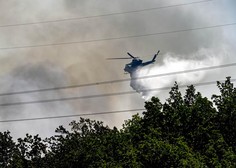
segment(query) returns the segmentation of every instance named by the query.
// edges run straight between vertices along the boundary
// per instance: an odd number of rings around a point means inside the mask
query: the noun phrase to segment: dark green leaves
[[[236,90],[228,77],[224,83],[216,82],[221,94],[212,96],[213,102],[196,91],[193,85],[187,87],[185,94],[181,93],[176,82],[170,92],[170,96],[164,104],[156,97],[145,103],[146,111],[141,115],[136,114],[130,119],[125,122],[122,129],[105,127],[102,122],[83,118],[78,121],[72,121],[70,124],[71,130],[67,130],[64,126],[59,126],[56,130],[57,135],[42,140],[38,135],[32,136],[27,134],[25,138],[21,138],[14,142],[9,132],[0,133],[0,167],[48,167],[61,168],[68,167],[72,168],[85,167],[132,167],[136,168],[141,167],[236,167],[235,141],[236,125]]]

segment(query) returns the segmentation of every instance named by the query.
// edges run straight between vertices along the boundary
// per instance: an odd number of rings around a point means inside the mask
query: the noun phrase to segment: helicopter
[[[128,52],[126,53],[131,57],[115,58],[108,58],[109,60],[116,59],[132,59],[132,61],[130,63],[126,64],[124,70],[126,73],[130,73],[131,74],[137,70],[138,68],[143,67],[150,64],[154,63],[156,58],[160,51],[159,49],[158,51],[154,56],[152,60],[145,62],[137,57],[135,57]]]

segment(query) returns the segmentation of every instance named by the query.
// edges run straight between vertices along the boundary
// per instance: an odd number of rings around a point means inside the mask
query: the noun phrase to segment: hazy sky
[[[236,0],[214,0],[201,3],[194,3],[187,5],[177,5],[200,1],[198,0],[115,0],[111,1],[103,0],[49,0],[45,1],[37,0],[10,0],[6,1],[0,0],[0,89],[1,93],[90,83],[129,78],[123,71],[124,66],[128,60],[109,61],[105,58],[112,57],[125,57],[127,51],[136,56],[140,56],[144,60],[149,60],[158,50],[162,50],[156,63],[141,70],[139,75],[152,75],[156,74],[230,63],[236,62],[235,53],[236,33],[236,25],[191,31],[173,33],[112,40],[97,41],[97,40],[166,32],[236,23]],[[142,95],[138,94],[115,96],[49,103],[0,107],[0,120],[41,117],[122,110],[142,108],[145,100]],[[116,83],[56,91],[7,96],[0,96],[0,104],[7,103],[62,98],[76,96],[83,96],[128,91],[132,91],[129,82]],[[139,81],[139,87],[154,88],[172,86],[174,81],[184,84],[221,80],[228,76],[235,78],[235,67],[155,78]],[[26,132],[43,136],[52,135],[55,128],[61,124],[66,125],[75,118],[4,123],[0,123],[0,131],[9,129],[15,137],[23,136]],[[102,120],[111,126],[115,125],[120,127],[124,120],[130,118],[133,113],[112,114],[89,117],[95,119]],[[202,92],[204,96],[209,96],[217,91],[215,85],[203,86],[196,89]],[[32,46],[60,43],[75,42],[80,41],[94,41],[85,43],[76,43],[68,45],[17,48],[13,47]],[[167,98],[169,90],[148,94],[149,97],[155,95],[160,97],[163,102]],[[64,21],[23,25],[21,24],[68,19],[70,18],[84,18]],[[128,13],[127,12],[153,8],[164,7],[159,9]],[[111,13],[123,13],[124,14],[110,15]],[[90,16],[104,15],[100,17],[90,17]],[[12,47],[15,49],[3,49]]]

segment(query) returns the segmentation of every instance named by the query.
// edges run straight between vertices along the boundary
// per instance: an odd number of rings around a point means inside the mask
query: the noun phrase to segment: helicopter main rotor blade
[[[134,59],[139,57],[135,57],[128,52],[127,53],[130,57]]]
[[[134,58],[136,57],[132,56],[128,51],[127,53],[130,57]]]
[[[133,58],[129,58],[123,57],[125,58],[107,58],[107,60],[108,60],[121,59],[131,59]]]

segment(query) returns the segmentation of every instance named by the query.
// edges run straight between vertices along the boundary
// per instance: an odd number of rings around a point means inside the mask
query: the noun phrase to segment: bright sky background
[[[3,93],[28,90],[90,83],[129,78],[129,75],[124,74],[123,69],[128,60],[109,61],[105,58],[114,57],[125,57],[127,52],[139,57],[145,61],[150,59],[158,50],[162,50],[156,63],[142,70],[141,75],[150,75],[231,63],[236,62],[236,51],[235,47],[236,39],[236,25],[207,29],[133,38],[129,38],[54,46],[16,48],[22,46],[34,46],[48,44],[96,40],[156,33],[228,24],[236,24],[236,0],[214,0],[186,5],[179,5],[194,2],[199,2],[200,0],[117,0],[110,1],[104,0],[49,0],[45,1],[39,0],[0,0],[0,92]],[[48,103],[0,107],[0,120],[41,117],[122,110],[143,108],[145,101],[140,93],[125,95]],[[0,104],[7,103],[62,98],[66,97],[112,93],[119,92],[132,91],[129,82],[122,82],[65,90],[17,95],[0,97]],[[235,67],[221,69],[155,78],[140,82],[140,86],[148,88],[154,88],[172,86],[174,81],[184,84],[190,84],[221,80],[228,76],[236,78]],[[67,125],[71,121],[79,118],[64,118],[47,120],[0,123],[0,131],[10,130],[14,137],[22,136],[26,133],[39,134],[44,137],[52,135],[56,127],[60,125]],[[110,125],[120,127],[124,120],[129,119],[133,113],[125,113],[90,116],[91,118],[101,120]],[[218,90],[214,85],[196,87],[202,94],[209,97]],[[149,94],[149,96],[156,95],[163,101],[167,98],[169,90]],[[27,23],[61,20],[69,18],[84,18],[57,22],[21,25]],[[131,13],[126,12],[153,8],[164,7],[156,10],[149,10]],[[125,14],[111,15],[106,14],[123,12]],[[87,17],[99,15],[108,15],[99,17]]]

